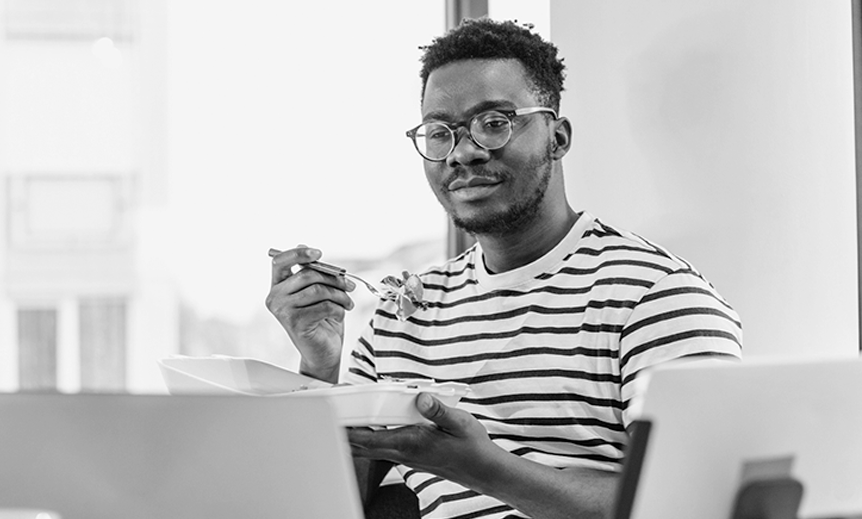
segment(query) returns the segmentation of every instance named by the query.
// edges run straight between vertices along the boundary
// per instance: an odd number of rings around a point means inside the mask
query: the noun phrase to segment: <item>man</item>
[[[356,428],[348,433],[366,496],[378,482],[381,468],[396,462],[405,480],[418,496],[423,517],[544,518],[607,517],[611,512],[635,395],[635,376],[656,364],[686,357],[740,357],[742,327],[734,311],[689,264],[648,241],[572,209],[566,199],[562,161],[572,144],[570,122],[558,114],[564,67],[555,47],[520,25],[484,19],[464,23],[425,49],[423,64],[422,124],[408,133],[422,157],[430,187],[455,224],[475,236],[478,244],[459,257],[421,274],[427,307],[404,321],[397,318],[394,303],[383,302],[353,352],[346,382],[371,383],[383,377],[420,378],[469,383],[472,391],[457,408],[448,408],[426,393],[417,398],[417,408],[434,423],[380,431]],[[320,251],[300,246],[273,258],[273,285],[267,303],[302,354],[301,372],[332,382],[339,378],[344,312],[353,306],[348,294],[354,283],[305,268],[292,275],[291,267],[321,258]]]

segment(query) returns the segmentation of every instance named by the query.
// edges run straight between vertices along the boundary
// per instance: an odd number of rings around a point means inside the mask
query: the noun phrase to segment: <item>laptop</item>
[[[772,361],[762,360],[723,364],[670,366],[651,373],[640,420],[636,422],[625,460],[617,503],[615,519],[653,519],[659,517],[679,517],[705,519],[728,519],[745,516],[739,511],[763,504],[747,500],[752,497],[771,500],[772,509],[786,509],[788,518],[862,518],[862,358]]]
[[[0,395],[0,517],[20,519],[145,519],[330,518],[361,519],[363,515],[345,431],[337,423],[333,409],[325,398],[263,398],[225,395],[11,394]]]

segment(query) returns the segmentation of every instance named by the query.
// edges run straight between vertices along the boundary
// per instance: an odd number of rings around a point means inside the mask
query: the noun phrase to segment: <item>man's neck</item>
[[[533,262],[547,253],[563,240],[577,220],[579,216],[567,203],[560,211],[549,215],[540,215],[529,225],[513,233],[503,236],[477,235],[476,238],[483,250],[485,265],[488,271],[492,273],[500,273],[515,269]]]

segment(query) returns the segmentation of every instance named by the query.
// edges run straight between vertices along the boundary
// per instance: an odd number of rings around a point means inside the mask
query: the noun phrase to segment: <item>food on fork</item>
[[[421,281],[418,275],[402,271],[402,278],[400,279],[394,276],[387,276],[381,281],[384,286],[384,293],[387,298],[395,302],[397,306],[396,315],[400,321],[404,321],[419,309],[426,309],[428,305],[423,299],[424,289]]]
[[[300,268],[310,268],[329,275],[351,278],[360,282],[372,293],[381,299],[395,301],[397,308],[396,314],[399,319],[404,321],[419,309],[425,309],[429,306],[423,300],[423,285],[418,275],[402,271],[402,279],[392,276],[386,276],[381,282],[384,287],[378,288],[359,276],[348,272],[344,268],[317,261],[301,264]],[[282,252],[274,248],[269,250],[269,256],[274,257]]]

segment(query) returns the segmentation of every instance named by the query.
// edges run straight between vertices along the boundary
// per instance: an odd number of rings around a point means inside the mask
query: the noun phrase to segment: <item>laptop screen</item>
[[[738,364],[684,365],[659,369],[650,375],[641,418],[651,422],[645,447],[634,437],[624,469],[617,519],[649,519],[657,517],[696,517],[700,519],[727,519],[732,516],[739,491],[752,483],[798,481],[803,488],[798,517],[862,517],[862,442],[858,431],[862,430],[862,360],[855,358],[810,361],[748,361]]]
[[[647,420],[634,420],[630,427],[630,441],[626,448],[624,464],[617,493],[614,516],[615,519],[630,519],[637,489],[649,439],[652,423]]]
[[[263,398],[232,396],[1,394],[0,403],[0,511],[18,509],[43,511],[42,517],[69,519],[145,519],[333,517],[359,519],[363,518],[354,473],[344,430],[336,424],[335,414],[325,399]]]

